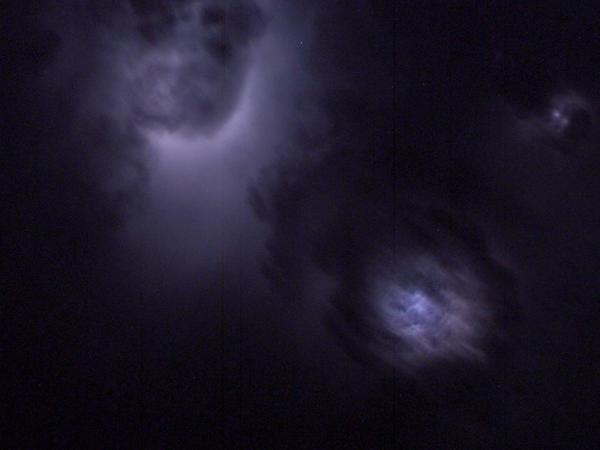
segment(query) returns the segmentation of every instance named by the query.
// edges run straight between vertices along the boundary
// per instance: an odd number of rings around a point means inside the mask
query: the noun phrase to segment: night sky
[[[373,0],[52,0],[2,2],[1,248],[4,260],[0,274],[0,448],[412,449],[600,448],[600,21],[600,4],[594,1],[449,2]]]

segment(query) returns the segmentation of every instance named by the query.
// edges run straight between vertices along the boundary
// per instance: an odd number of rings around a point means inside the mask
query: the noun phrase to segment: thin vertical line
[[[240,440],[243,435],[242,425],[243,405],[243,357],[242,344],[243,346],[243,304],[244,298],[241,294],[241,290],[243,282],[243,274],[242,267],[243,269],[242,257],[243,251],[242,244],[244,241],[242,238],[242,231],[241,209],[238,215],[239,224],[237,228],[239,230],[239,249],[240,251],[239,255],[238,286],[239,286],[238,290],[239,298],[236,300],[240,303],[238,304],[239,324],[239,332],[238,336],[239,340],[239,344],[238,348],[239,354],[238,382],[239,396],[239,426]]]
[[[139,298],[140,309],[139,314],[140,314],[138,326],[138,387],[138,400],[139,422],[139,440],[140,448],[145,448],[145,442],[144,440],[146,420],[145,407],[145,402],[144,395],[145,397],[144,374],[145,370],[144,363],[144,355],[143,348],[144,340],[142,319],[143,321],[143,297],[140,293]]]
[[[225,203],[222,191],[221,193],[220,203],[221,205],[221,226],[220,259],[221,278],[220,283],[220,303],[219,307],[220,323],[220,341],[221,351],[220,384],[220,394],[221,406],[220,410],[221,432],[221,447],[225,449],[226,423],[226,407],[225,402],[226,378],[225,374],[226,368],[226,360],[225,343],[226,335],[225,312],[225,217]],[[231,9],[229,0],[225,6],[223,26],[226,38],[228,31],[228,20]],[[224,97],[224,79],[227,77],[223,77],[220,81],[219,85],[221,97]],[[224,64],[224,75],[227,75],[228,66]]]
[[[397,121],[397,50],[397,3],[394,1],[392,15],[392,44],[393,84],[392,115],[393,133],[392,142],[393,146],[392,157],[392,179],[393,185],[392,189],[393,197],[393,214],[393,227],[392,232],[393,244],[392,255],[394,264],[397,257],[397,199],[398,195],[397,188]],[[398,410],[397,368],[393,364],[392,397],[392,404],[393,408],[392,415],[393,419],[392,430],[392,443],[394,448],[397,448],[398,441],[397,430],[397,425],[399,417]]]
[[[221,438],[222,448],[225,448],[225,270],[223,240],[223,238],[221,243],[220,262],[221,275],[220,280],[220,303],[219,307],[220,325],[219,336],[221,351],[220,378],[220,394],[221,406],[220,410],[221,430]]]

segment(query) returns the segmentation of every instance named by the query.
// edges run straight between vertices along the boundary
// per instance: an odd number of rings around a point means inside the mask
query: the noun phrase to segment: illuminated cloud
[[[541,108],[516,120],[517,128],[522,139],[535,145],[537,144],[548,145],[565,154],[583,151],[590,145],[593,138],[594,124],[596,120],[594,110],[591,103],[583,96],[572,90],[566,90],[553,93]]]
[[[218,128],[234,109],[242,87],[249,61],[249,46],[262,33],[264,25],[262,13],[252,1],[239,1],[225,4],[203,1],[194,1],[176,5],[166,4],[167,12],[162,13],[169,19],[157,30],[157,23],[151,29],[153,15],[147,13],[138,18],[138,29],[145,39],[131,41],[125,48],[122,56],[124,92],[128,93],[132,112],[137,122],[146,127],[163,127],[170,131],[181,130],[187,134],[209,133]]]
[[[433,255],[425,253],[415,257],[407,257],[390,267],[380,267],[370,277],[365,301],[369,304],[369,312],[366,316],[367,343],[371,351],[387,363],[397,367],[405,373],[411,373],[423,367],[442,362],[459,360],[485,362],[487,341],[494,333],[494,310],[482,281],[466,266],[448,266]]]

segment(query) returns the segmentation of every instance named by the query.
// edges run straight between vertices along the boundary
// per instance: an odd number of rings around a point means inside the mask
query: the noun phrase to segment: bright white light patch
[[[486,301],[480,281],[466,268],[451,269],[442,265],[430,256],[422,256],[400,264],[395,274],[380,275],[374,280],[371,299],[373,312],[369,324],[372,334],[371,349],[387,362],[409,372],[429,364],[446,360],[460,359],[481,361],[485,359],[484,345],[492,317],[492,311]]]

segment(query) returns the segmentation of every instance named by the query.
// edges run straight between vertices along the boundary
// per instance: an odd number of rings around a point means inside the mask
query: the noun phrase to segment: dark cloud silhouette
[[[315,22],[325,24],[309,59],[322,72],[319,108],[331,124],[323,134],[306,120],[288,150],[253,190],[252,201],[259,216],[273,227],[265,273],[288,301],[329,305],[328,324],[347,353],[393,379],[390,397],[416,395],[417,409],[439,408],[454,418],[445,424],[411,422],[405,428],[440,426],[446,432],[477,420],[467,415],[460,418],[450,412],[458,402],[465,408],[480,406],[489,413],[479,446],[491,446],[519,442],[527,432],[514,422],[536,413],[544,417],[538,428],[548,434],[553,410],[564,408],[571,410],[589,387],[578,386],[556,402],[547,400],[556,389],[564,389],[562,377],[547,374],[557,364],[573,375],[581,370],[579,361],[588,350],[572,348],[574,335],[596,335],[591,328],[558,325],[570,311],[582,320],[584,296],[593,304],[593,291],[576,281],[598,264],[598,241],[591,206],[599,188],[586,173],[597,164],[593,89],[558,58],[545,58],[554,50],[587,73],[597,66],[568,44],[575,33],[588,46],[586,19],[571,12],[577,23],[563,24],[551,44],[545,39],[563,10],[551,8],[539,15],[528,9],[521,18],[517,8],[465,8],[438,15],[424,7],[404,8],[374,1],[372,10],[362,4],[360,19],[351,10],[323,12]],[[495,337],[484,352],[489,358],[479,367],[467,358],[449,358],[432,370],[414,371],[414,335],[405,335],[401,324],[411,323],[425,340],[430,320],[437,323],[444,312],[432,313],[441,303],[425,301],[427,288],[444,289],[435,269],[419,271],[415,258],[425,253],[452,274],[463,264],[475,269],[491,298],[482,292],[471,297],[479,309],[493,305],[495,319],[487,324]],[[552,288],[543,279],[568,267],[573,271],[571,294],[565,297],[556,286],[570,284],[565,278]],[[394,289],[404,290],[397,300],[403,305],[385,317],[376,314],[380,305]],[[538,355],[545,334],[552,332],[562,348],[560,356]],[[553,379],[541,386],[523,370],[528,353],[536,372]],[[322,271],[334,288],[327,291],[306,286],[321,283],[311,271]],[[506,426],[518,431],[515,435],[493,443]],[[491,412],[496,407],[510,416],[496,421]],[[482,391],[493,402],[486,406],[476,400]],[[365,28],[356,43],[348,30]],[[376,30],[387,31],[372,36],[367,24],[374,24]],[[427,406],[431,391],[440,403]],[[378,284],[387,272],[389,289]],[[419,387],[413,388],[407,373],[413,375]],[[421,434],[413,440],[431,442]],[[467,438],[457,431],[459,443]],[[431,327],[441,333],[444,326]]]

